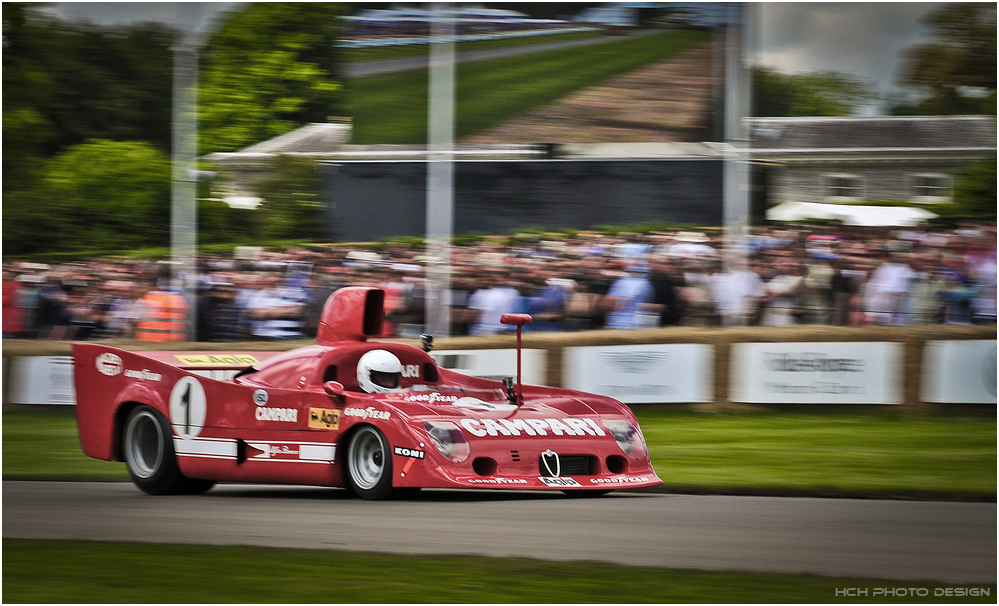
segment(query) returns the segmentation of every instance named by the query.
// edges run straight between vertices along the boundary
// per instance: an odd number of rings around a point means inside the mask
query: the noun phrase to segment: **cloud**
[[[904,49],[925,39],[927,31],[919,22],[920,18],[940,3],[766,3],[758,5],[759,49],[754,62],[787,73],[796,73],[831,70],[849,73],[871,82],[884,93],[893,88]]]

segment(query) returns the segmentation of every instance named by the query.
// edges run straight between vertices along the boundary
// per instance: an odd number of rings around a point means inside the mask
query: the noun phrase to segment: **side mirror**
[[[516,355],[517,367],[516,388],[514,389],[507,385],[508,398],[519,407],[523,402],[523,394],[521,378],[521,354],[522,346],[521,337],[523,325],[530,325],[533,317],[528,314],[503,314],[500,319],[501,324],[516,326]]]
[[[344,385],[336,381],[326,381],[323,386],[325,393],[329,396],[338,398],[343,396],[346,392]]]
[[[508,325],[514,325],[518,326],[531,324],[533,320],[529,314],[504,314],[501,316],[500,323]]]
[[[420,334],[420,340],[421,346],[424,351],[428,353],[433,349],[433,336],[430,334]]]

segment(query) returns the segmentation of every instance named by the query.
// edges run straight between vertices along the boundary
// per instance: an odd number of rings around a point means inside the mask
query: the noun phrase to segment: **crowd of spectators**
[[[778,227],[756,228],[732,244],[738,254],[726,254],[723,234],[717,230],[608,235],[588,232],[553,239],[535,235],[481,239],[473,245],[452,247],[451,335],[486,335],[513,329],[498,322],[503,313],[530,313],[534,319],[529,331],[568,331],[675,326],[901,325],[996,323],[996,225],[966,225],[958,229],[920,228]],[[414,337],[421,333],[428,290],[424,270],[427,258],[421,245],[390,243],[365,248],[339,245],[273,252],[242,248],[232,255],[203,255],[198,261],[197,290],[180,304],[194,307],[196,341],[276,340],[314,337],[325,300],[338,288],[350,285],[381,286],[386,292],[386,336]],[[3,262],[3,337],[59,340],[134,339],[151,314],[163,315],[149,304],[153,293],[170,293],[172,284],[169,262],[105,259],[52,265],[14,261]]]

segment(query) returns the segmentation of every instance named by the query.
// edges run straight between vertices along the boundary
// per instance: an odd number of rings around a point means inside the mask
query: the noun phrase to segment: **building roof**
[[[754,150],[793,152],[847,150],[853,151],[894,149],[899,150],[947,150],[996,149],[996,119],[990,116],[920,116],[916,117],[845,117],[823,118],[750,118],[752,145]]]
[[[237,153],[253,154],[258,153],[270,153],[274,154],[289,153],[309,153],[328,152],[337,148],[345,143],[351,134],[351,124],[333,123],[311,123],[283,135],[262,142],[246,148]]]

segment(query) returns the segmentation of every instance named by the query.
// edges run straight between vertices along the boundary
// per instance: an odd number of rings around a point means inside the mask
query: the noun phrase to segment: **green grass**
[[[933,590],[953,586],[941,583],[892,582],[785,574],[730,573],[623,566],[598,562],[549,562],[530,559],[465,556],[413,556],[247,547],[129,544],[70,541],[34,541],[3,539],[3,596],[6,603],[247,603],[761,603],[813,603],[858,602],[857,598],[836,597],[836,588],[870,588],[919,587],[928,589],[928,598],[887,598],[874,601],[891,603],[940,602]],[[990,596],[960,598],[954,601],[994,603],[996,585],[987,586]]]
[[[652,407],[635,407],[658,475],[665,481],[664,490],[725,493],[798,494],[994,499],[996,495],[996,418],[993,410],[966,417],[894,412],[861,413],[771,412],[739,412],[707,413]],[[80,450],[72,408],[60,407],[8,410],[3,413],[3,479],[128,479],[124,464],[89,459]]]
[[[959,498],[996,498],[996,418],[993,409],[967,417],[885,411],[867,412],[740,412],[704,413],[635,407],[657,472],[669,489],[737,493],[771,493],[909,497],[943,495]]]
[[[459,53],[531,45],[554,43],[600,37],[605,35],[597,31],[551,34],[489,40],[459,42],[455,44],[455,53]],[[426,56],[429,52],[429,44],[411,44],[406,45],[349,49],[345,48],[340,51],[345,62],[352,63],[403,58],[417,56]]]
[[[490,128],[530,109],[547,104],[569,93],[615,75],[627,72],[666,58],[708,38],[706,33],[691,31],[675,31],[635,38],[628,38],[592,46],[470,63],[456,66],[455,136],[459,138]],[[352,80],[348,84],[348,100],[352,107],[353,127],[352,142],[359,144],[387,143],[404,144],[422,144],[426,142],[427,122],[427,70],[417,71]]]
[[[130,479],[123,463],[103,461],[87,457],[81,450],[73,407],[53,406],[13,410],[6,410],[2,413],[3,429],[3,479],[91,480]]]

